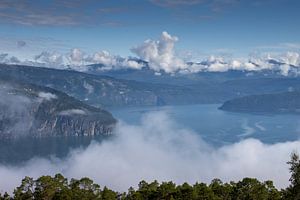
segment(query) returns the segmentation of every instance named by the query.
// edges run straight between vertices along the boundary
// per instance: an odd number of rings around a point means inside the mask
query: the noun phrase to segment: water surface
[[[162,111],[167,112],[168,116],[180,126],[184,128],[190,129],[201,135],[203,139],[212,144],[217,146],[233,143],[248,138],[255,138],[260,140],[265,143],[273,143],[297,140],[300,135],[300,115],[292,114],[258,114],[236,113],[219,110],[220,104],[211,104],[205,105],[200,105],[169,106],[155,107],[135,107],[110,110],[116,118],[130,124],[139,124],[142,116],[146,113],[156,111]]]
[[[184,106],[141,107],[119,108],[110,110],[117,119],[132,125],[139,125],[143,116],[147,113],[151,112],[160,111],[166,112],[170,119],[174,121],[179,127],[191,130],[200,135],[207,142],[217,147],[224,145],[231,144],[247,138],[255,138],[260,140],[265,143],[273,143],[297,140],[300,135],[300,115],[289,114],[275,115],[261,115],[241,113],[235,113],[223,111],[218,109],[219,105],[186,105]],[[55,156],[59,158],[63,158],[67,156],[71,149],[85,148],[95,139],[100,142],[109,138],[100,137],[96,138],[92,137],[57,137],[53,138],[21,138],[17,140],[0,140],[0,163],[12,164],[21,163],[35,157],[48,157]]]

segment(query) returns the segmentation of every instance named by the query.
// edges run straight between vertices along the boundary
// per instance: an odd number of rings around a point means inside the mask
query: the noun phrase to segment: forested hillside
[[[267,113],[293,113],[300,114],[300,91],[295,91],[293,92],[289,92],[269,94],[253,95],[246,96],[230,100],[225,102],[219,109],[230,111],[237,112],[244,112]]]

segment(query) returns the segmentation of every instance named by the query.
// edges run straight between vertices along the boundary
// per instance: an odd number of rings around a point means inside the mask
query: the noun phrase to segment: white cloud
[[[237,60],[233,60],[231,63],[233,69],[238,69],[236,70],[241,69],[239,68],[243,65],[242,64],[241,62]]]
[[[35,177],[47,174],[54,174],[61,171],[65,176],[78,178],[86,176],[93,179],[102,186],[106,185],[114,189],[121,191],[126,191],[129,186],[136,186],[138,182],[144,179],[148,181],[156,180],[163,181],[172,180],[178,183],[188,182],[193,184],[197,181],[208,182],[217,177],[224,181],[239,180],[245,177],[255,177],[261,180],[274,180],[276,186],[285,188],[288,184],[289,175],[288,166],[285,162],[289,160],[290,153],[295,150],[300,151],[300,141],[288,142],[273,144],[265,144],[255,139],[247,139],[234,144],[228,145],[218,148],[212,147],[203,141],[199,135],[190,130],[182,129],[178,128],[177,124],[171,120],[167,114],[162,112],[156,112],[145,115],[140,125],[130,125],[119,122],[116,132],[116,136],[114,139],[105,141],[101,143],[94,142],[86,149],[73,150],[69,156],[63,160],[54,159],[50,160],[36,158],[19,167],[12,167],[0,166],[0,188],[11,191],[12,188],[19,184],[21,179],[26,175]]]
[[[134,69],[141,69],[143,66],[144,68],[144,64],[140,63],[136,62],[138,61],[127,59],[125,59],[124,63],[123,61],[123,66]]]
[[[224,61],[222,57],[216,57],[212,56],[208,59],[207,63],[208,63],[207,71],[216,72],[221,72],[228,71],[229,67],[229,64]]]
[[[138,63],[136,60],[128,58],[124,58],[120,56],[116,56],[111,54],[107,51],[102,51],[95,53],[93,56],[88,59],[89,62],[94,63],[99,63],[104,65],[101,70],[113,70],[130,68],[133,69],[140,69],[144,66],[142,63]]]
[[[56,52],[49,52],[45,51],[38,55],[36,55],[33,62],[26,61],[21,63],[25,64],[29,64],[29,65],[45,67],[61,69],[72,69],[78,71],[86,71],[90,68],[86,65],[95,64],[100,64],[104,65],[98,70],[115,70],[124,68],[141,69],[144,65],[143,63],[139,63],[134,59],[117,56],[111,54],[107,51],[100,51],[95,53],[91,55],[86,54],[81,49],[76,48],[70,51],[70,53],[63,54]],[[3,58],[6,54],[0,54],[0,63]],[[8,63],[10,62],[5,62]]]
[[[84,61],[84,54],[80,49],[76,48],[75,48],[73,49],[72,49],[68,57],[69,59],[70,64],[77,65],[83,65]]]
[[[101,51],[96,53],[95,53],[92,59],[95,63],[100,63],[105,65],[106,66],[111,66],[116,65],[116,59],[111,55],[110,54],[108,51]]]
[[[159,40],[152,40],[148,39],[141,45],[135,47],[131,49],[138,57],[149,62],[149,67],[157,72],[162,71],[169,73],[181,72],[182,73],[196,73],[201,71],[218,72],[224,72],[230,70],[258,71],[267,69],[268,70],[278,70],[284,75],[288,75],[291,71],[295,74],[295,69],[291,69],[289,65],[293,65],[297,67],[296,74],[300,72],[300,61],[298,52],[287,52],[286,54],[278,55],[274,55],[274,60],[278,61],[277,64],[268,62],[271,58],[270,55],[262,55],[255,57],[250,57],[247,62],[243,59],[230,59],[222,57],[211,56],[206,60],[197,63],[187,64],[181,59],[175,55],[175,45],[178,40],[177,36],[172,36],[166,32],[163,32]]]
[[[72,49],[69,53],[61,54],[63,53],[45,51],[35,56],[33,61],[20,61],[15,57],[10,56],[7,54],[0,54],[0,63],[19,64],[23,64],[62,69],[72,69],[78,71],[86,71],[90,68],[86,65],[95,64],[100,64],[97,69],[101,71],[125,69],[141,69],[147,66],[157,74],[163,72],[173,74],[178,72],[183,73],[194,73],[206,71],[213,72],[224,72],[230,70],[259,71],[262,70],[275,70],[284,75],[300,75],[300,53],[297,51],[289,51],[285,53],[273,53],[271,54],[265,53],[253,55],[248,58],[244,58],[234,59],[228,56],[218,56],[210,55],[207,59],[203,59],[198,62],[187,62],[175,53],[175,46],[178,41],[178,37],[173,36],[166,32],[162,32],[160,38],[156,40],[150,39],[146,40],[140,45],[134,47],[130,50],[139,57],[138,58],[122,57],[118,55],[114,55],[105,50],[99,51],[92,54],[88,54],[77,48]],[[140,62],[139,59],[148,63]]]
[[[166,72],[169,73],[175,72],[186,67],[186,65],[183,60],[182,60],[175,56],[174,47],[175,43],[179,40],[176,36],[172,36],[166,32],[162,32],[162,34],[159,40],[153,40],[147,39],[149,40],[144,41],[144,43],[131,49],[131,51],[141,58],[142,59],[148,62],[149,62],[149,67],[155,71],[159,71],[161,70]]]
[[[42,52],[38,55],[35,56],[34,59],[36,63],[34,64],[39,65],[40,63],[40,65],[48,67],[57,68],[61,68],[63,67],[65,63],[64,62],[64,58],[62,54],[55,52],[49,52],[46,51]]]
[[[290,66],[286,64],[282,65],[280,65],[280,70],[282,74],[282,75],[287,76],[288,76],[288,74],[290,70]]]
[[[230,70],[256,71],[267,70],[274,70],[286,76],[290,74],[290,73],[296,75],[300,74],[300,61],[299,57],[300,57],[298,52],[288,52],[284,54],[272,54],[274,55],[267,54],[263,54],[250,57],[248,60],[242,59],[227,59],[223,57],[219,57],[211,56],[206,60],[199,63],[194,63],[189,66],[183,71],[193,73],[201,71],[220,72],[224,72]]]
[[[299,75],[300,67],[300,57],[298,52],[288,52],[285,54],[273,55],[275,60],[279,63],[270,63],[269,61],[271,58],[269,54],[265,55],[261,55],[256,57],[250,57],[247,62],[243,59],[230,59],[222,57],[211,56],[206,60],[197,63],[187,64],[181,59],[175,55],[175,45],[178,40],[177,36],[172,36],[166,32],[163,32],[159,40],[152,40],[148,39],[141,45],[135,47],[130,50],[140,58],[149,62],[149,67],[157,72],[162,71],[169,73],[181,72],[182,73],[196,73],[201,71],[220,72],[224,72],[230,70],[260,71],[261,70],[279,70],[283,75],[287,75],[291,72]],[[297,69],[292,69],[290,65],[297,67]]]

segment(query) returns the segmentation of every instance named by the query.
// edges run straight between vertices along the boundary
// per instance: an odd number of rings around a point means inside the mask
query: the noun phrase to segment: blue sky
[[[148,38],[158,38],[163,31],[167,31],[169,34],[177,36],[179,40],[176,44],[176,50],[180,53],[185,54],[189,52],[195,55],[223,54],[233,55],[237,57],[244,56],[254,52],[284,51],[299,50],[300,46],[300,1],[296,0],[188,0],[119,0],[87,0],[83,1],[77,0],[70,1],[66,0],[42,0],[38,1],[30,0],[19,1],[15,0],[0,0],[0,52],[15,54],[20,57],[29,57],[42,51],[52,51],[65,52],[72,48],[79,48],[88,53],[103,50],[107,50],[114,54],[125,56],[132,55],[130,49],[134,46],[140,44]],[[24,41],[23,45],[17,45],[18,41]]]

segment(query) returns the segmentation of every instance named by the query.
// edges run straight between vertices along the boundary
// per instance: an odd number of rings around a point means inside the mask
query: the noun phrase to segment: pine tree
[[[288,162],[286,163],[290,165],[289,171],[290,170],[291,175],[290,179],[289,179],[291,183],[289,187],[287,188],[285,196],[286,199],[296,200],[300,200],[300,162],[299,155],[296,153],[292,153],[291,158],[292,159]]]

